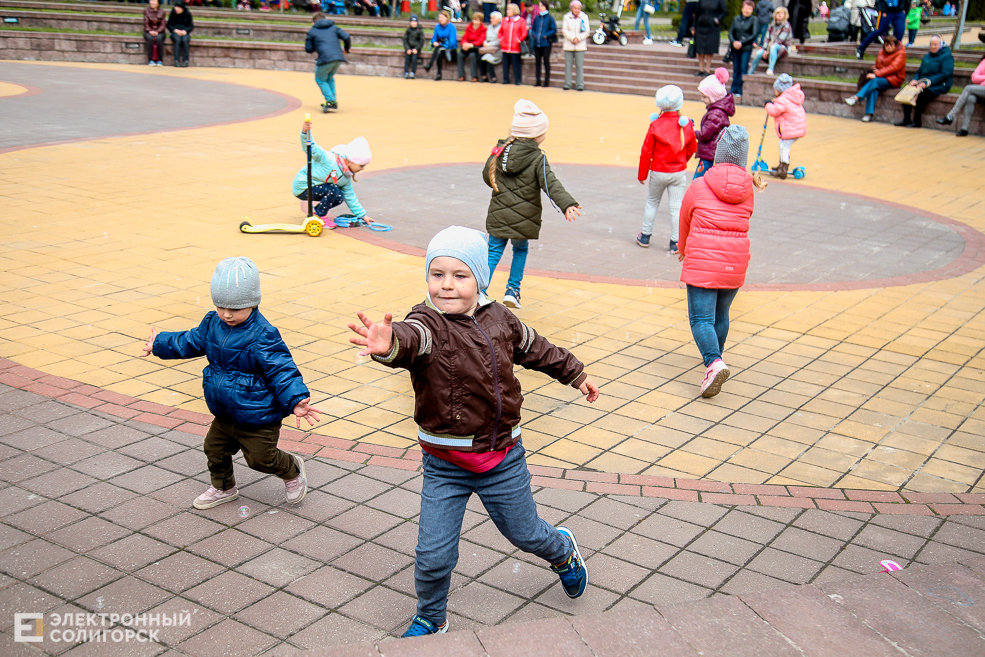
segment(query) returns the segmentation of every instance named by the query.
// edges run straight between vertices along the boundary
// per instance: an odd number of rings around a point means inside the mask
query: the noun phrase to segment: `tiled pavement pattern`
[[[412,401],[407,376],[357,361],[345,327],[356,311],[403,313],[422,298],[421,259],[348,238],[341,230],[321,237],[241,235],[235,229],[243,215],[257,221],[298,221],[298,203],[287,195],[290,179],[304,163],[296,137],[304,111],[317,111],[316,90],[309,75],[263,71],[17,64],[61,71],[124,71],[157,79],[216,80],[263,88],[305,100],[296,112],[248,123],[28,149],[1,155],[0,356],[47,373],[180,410],[203,412],[200,362],[167,363],[135,357],[151,326],[174,331],[197,325],[208,306],[208,281],[217,260],[234,253],[252,256],[263,272],[264,313],[283,333],[319,404],[331,415],[313,434],[402,450],[413,447]],[[527,394],[523,429],[531,463],[548,467],[738,483],[981,494],[985,460],[982,370],[984,288],[980,269],[952,278],[881,289],[773,291],[744,291],[734,304],[727,359],[735,375],[717,399],[696,400],[701,365],[690,337],[682,291],[528,276],[521,319],[583,359],[602,386],[603,397],[593,407],[576,400],[576,393],[525,371],[520,376]],[[507,128],[515,89],[342,76],[342,112],[316,119],[315,137],[326,146],[366,133],[374,146],[373,171],[482,159]],[[914,207],[983,230],[979,139],[941,141],[946,135],[923,131],[907,133],[910,153],[932,153],[935,166],[922,169],[919,178],[900,176],[899,167],[875,167],[868,158],[846,157],[846,144],[859,153],[877,153],[897,134],[892,128],[811,115],[811,137],[797,142],[797,161],[808,167],[810,184]],[[547,150],[554,165],[628,165],[638,152],[642,121],[653,109],[648,98],[581,94],[576,99],[555,89],[522,89],[552,117]],[[761,110],[741,107],[734,119],[758,135]],[[606,207],[586,207],[585,224],[606,218]],[[437,106],[451,120],[429,121]],[[688,103],[684,112],[700,117],[700,107]],[[373,177],[356,183],[369,194]],[[421,187],[435,182],[422,170]],[[776,152],[770,135],[764,153]],[[472,201],[484,209],[488,195]]]
[[[200,436],[85,409],[37,394],[1,386],[0,403],[0,654],[38,654],[34,647],[11,642],[13,612],[193,613],[191,627],[161,629],[162,646],[142,644],[143,655],[172,648],[186,655],[285,654],[343,643],[377,640],[403,628],[414,610],[413,563],[421,477],[417,472],[315,457],[306,463],[311,490],[298,508],[284,504],[282,481],[250,471],[236,459],[242,500],[207,511],[191,509],[190,501],[208,485]],[[573,603],[560,592],[556,576],[534,558],[518,553],[500,536],[476,498],[469,504],[450,602],[452,626],[461,629],[607,611],[661,608],[721,594],[749,594],[810,582],[850,589],[849,579],[880,571],[879,560],[893,558],[901,565],[953,563],[985,554],[985,515],[933,517],[714,504],[543,488],[533,485],[543,518],[575,530],[593,580],[584,597]],[[40,648],[65,655],[104,654],[105,645],[58,646],[49,641]]]
[[[902,655],[983,655],[985,620],[977,606],[985,594],[985,559],[976,558],[959,565],[918,566],[903,573],[870,575],[849,581],[800,586],[680,605],[644,608],[559,619],[544,619],[505,626],[405,640],[388,640],[311,651],[307,657],[515,657],[527,655],[589,657],[648,657],[654,655],[670,657],[717,656],[781,657],[858,655],[896,657]]]
[[[892,279],[949,266],[966,248],[965,239],[948,225],[929,219],[926,213],[798,184],[777,184],[766,193],[758,193],[750,235],[752,254],[746,289],[776,286],[798,289],[817,284]],[[584,207],[605,209],[568,224],[544,196],[544,226],[539,240],[532,243],[527,265],[530,269],[620,280],[680,285],[681,263],[667,251],[670,230],[665,197],[655,226],[651,248],[645,252],[636,245],[646,199],[646,188],[637,182],[635,168],[560,164],[551,166],[559,179]],[[485,231],[486,205],[475,201],[491,194],[481,177],[482,163],[383,172],[369,175],[360,200],[383,222],[398,221],[402,229],[384,237],[416,248],[422,256],[431,237],[443,227],[456,223]],[[985,260],[980,233],[969,248]],[[422,176],[432,181],[426,188],[420,184]],[[508,261],[499,268],[508,272]]]
[[[76,69],[69,76],[64,69],[26,65],[22,63],[0,62],[0,80],[40,88],[41,93],[6,99],[3,105],[4,130],[0,135],[0,151],[28,145],[113,135],[189,128],[216,123],[250,119],[286,109],[292,105],[293,100],[265,90],[201,80],[183,80],[171,77],[155,77],[119,71]]]

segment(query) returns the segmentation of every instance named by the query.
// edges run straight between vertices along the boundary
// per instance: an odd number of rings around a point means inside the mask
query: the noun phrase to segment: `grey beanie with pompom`
[[[730,163],[745,169],[748,161],[749,137],[745,127],[738,125],[730,125],[722,133],[716,148],[714,164]]]

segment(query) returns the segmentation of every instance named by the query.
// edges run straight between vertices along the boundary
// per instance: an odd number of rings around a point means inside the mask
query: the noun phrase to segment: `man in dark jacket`
[[[405,64],[404,77],[413,79],[416,78],[416,71],[420,53],[424,46],[425,40],[425,36],[423,30],[419,24],[417,15],[410,16],[410,24],[404,34],[402,41],[405,52]]]
[[[877,28],[871,31],[861,42],[856,52],[856,58],[860,60],[864,57],[867,47],[875,40],[887,34],[892,26],[894,36],[902,43],[905,30],[906,4],[903,0],[877,0],[876,8],[879,13]]]
[[[325,101],[321,106],[324,112],[338,108],[334,77],[340,66],[347,61],[344,55],[340,41],[344,43],[345,54],[351,51],[351,37],[323,13],[319,12],[313,16],[313,26],[306,35],[305,50],[308,54],[317,52],[318,56],[316,63],[315,74],[316,82],[324,95]]]
[[[759,31],[757,16],[752,15],[755,9],[754,0],[743,0],[740,14],[734,17],[729,32],[729,44],[733,59],[733,79],[730,91],[733,95],[735,104],[740,102],[743,89],[743,74],[747,70],[751,54],[753,43]]]
[[[760,0],[756,5],[755,12],[757,20],[758,28],[756,43],[762,47],[764,42],[769,25],[772,21],[772,15],[774,8],[772,0]]]

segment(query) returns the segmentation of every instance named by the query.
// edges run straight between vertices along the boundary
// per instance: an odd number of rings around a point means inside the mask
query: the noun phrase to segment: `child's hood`
[[[727,203],[735,205],[743,202],[753,194],[753,184],[751,175],[744,168],[728,163],[721,163],[715,165],[705,173],[704,178],[712,192],[721,200]]]
[[[538,144],[532,139],[524,138],[515,140],[507,145],[507,140],[500,140],[493,152],[497,159],[497,171],[512,175],[517,175],[531,166],[543,155]]]
[[[803,105],[805,100],[805,96],[799,84],[796,84],[783,92],[780,97],[789,102],[798,105]]]
[[[730,93],[719,100],[709,104],[707,107],[707,111],[711,111],[715,109],[722,111],[730,117],[735,115],[735,107],[733,95]]]
[[[328,29],[335,26],[335,22],[328,18],[319,20],[314,23],[313,27],[319,29]]]

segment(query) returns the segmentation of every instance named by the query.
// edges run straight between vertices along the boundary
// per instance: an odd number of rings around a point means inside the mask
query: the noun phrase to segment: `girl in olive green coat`
[[[483,180],[493,191],[488,210],[486,224],[489,246],[489,269],[493,274],[503,255],[507,241],[512,241],[513,256],[503,305],[512,308],[520,309],[520,289],[529,247],[528,240],[538,239],[542,220],[541,190],[546,193],[554,206],[563,211],[567,221],[573,221],[579,216],[581,207],[556,178],[539,145],[544,141],[549,124],[547,116],[533,103],[522,99],[516,103],[510,138],[499,141],[489,157],[483,170]]]

